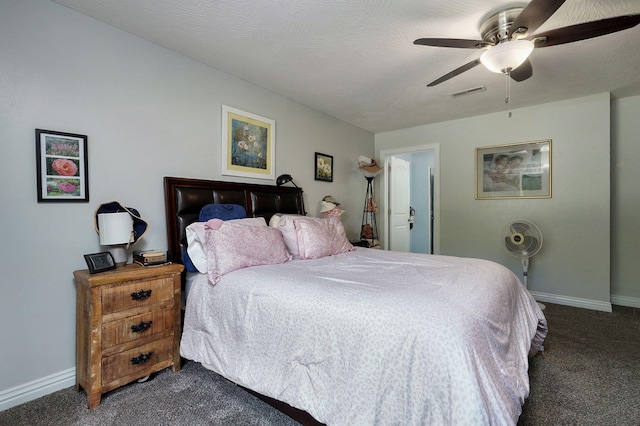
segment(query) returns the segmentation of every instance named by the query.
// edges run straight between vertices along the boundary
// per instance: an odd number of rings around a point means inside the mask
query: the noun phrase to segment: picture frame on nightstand
[[[90,274],[102,272],[114,269],[116,269],[116,265],[113,257],[110,252],[98,252],[100,253],[86,254],[83,256],[87,264]]]

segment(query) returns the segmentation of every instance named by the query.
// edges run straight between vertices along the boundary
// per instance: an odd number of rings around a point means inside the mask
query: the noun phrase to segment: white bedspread
[[[207,364],[229,380],[308,412],[321,422],[331,425],[503,425],[516,423],[523,403],[529,392],[528,353],[538,351],[546,334],[546,321],[538,306],[513,273],[503,266],[485,260],[403,253],[369,249],[359,250],[316,260],[298,260],[278,265],[252,267],[230,273],[214,286],[203,281],[192,286],[187,304],[180,354],[186,358]]]

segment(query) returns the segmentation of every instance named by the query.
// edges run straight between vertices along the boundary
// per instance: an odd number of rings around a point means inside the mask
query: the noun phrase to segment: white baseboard
[[[75,385],[76,369],[73,367],[66,370],[56,373],[50,375],[0,392],[0,412],[29,401],[36,399],[53,392]]]
[[[625,306],[629,307],[640,308],[640,298],[636,298],[632,297],[624,296],[611,295],[611,302],[615,305]]]
[[[531,293],[537,301],[546,302],[575,307],[608,312],[612,312],[612,303],[600,301],[565,296],[561,296],[552,294],[536,292],[531,291]]]

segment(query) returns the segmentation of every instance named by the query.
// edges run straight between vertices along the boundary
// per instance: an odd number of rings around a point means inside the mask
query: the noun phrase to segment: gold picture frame
[[[275,179],[275,121],[271,119],[223,105],[222,110],[222,174],[227,175],[263,179]]]
[[[552,198],[552,157],[551,153],[552,143],[552,139],[476,148],[475,199],[545,198]]]

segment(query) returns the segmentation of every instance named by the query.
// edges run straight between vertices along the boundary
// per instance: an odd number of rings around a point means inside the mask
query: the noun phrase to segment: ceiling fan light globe
[[[480,58],[481,63],[489,70],[496,73],[504,73],[508,70],[514,70],[524,63],[534,48],[534,43],[529,40],[514,40],[501,43],[485,51]]]

